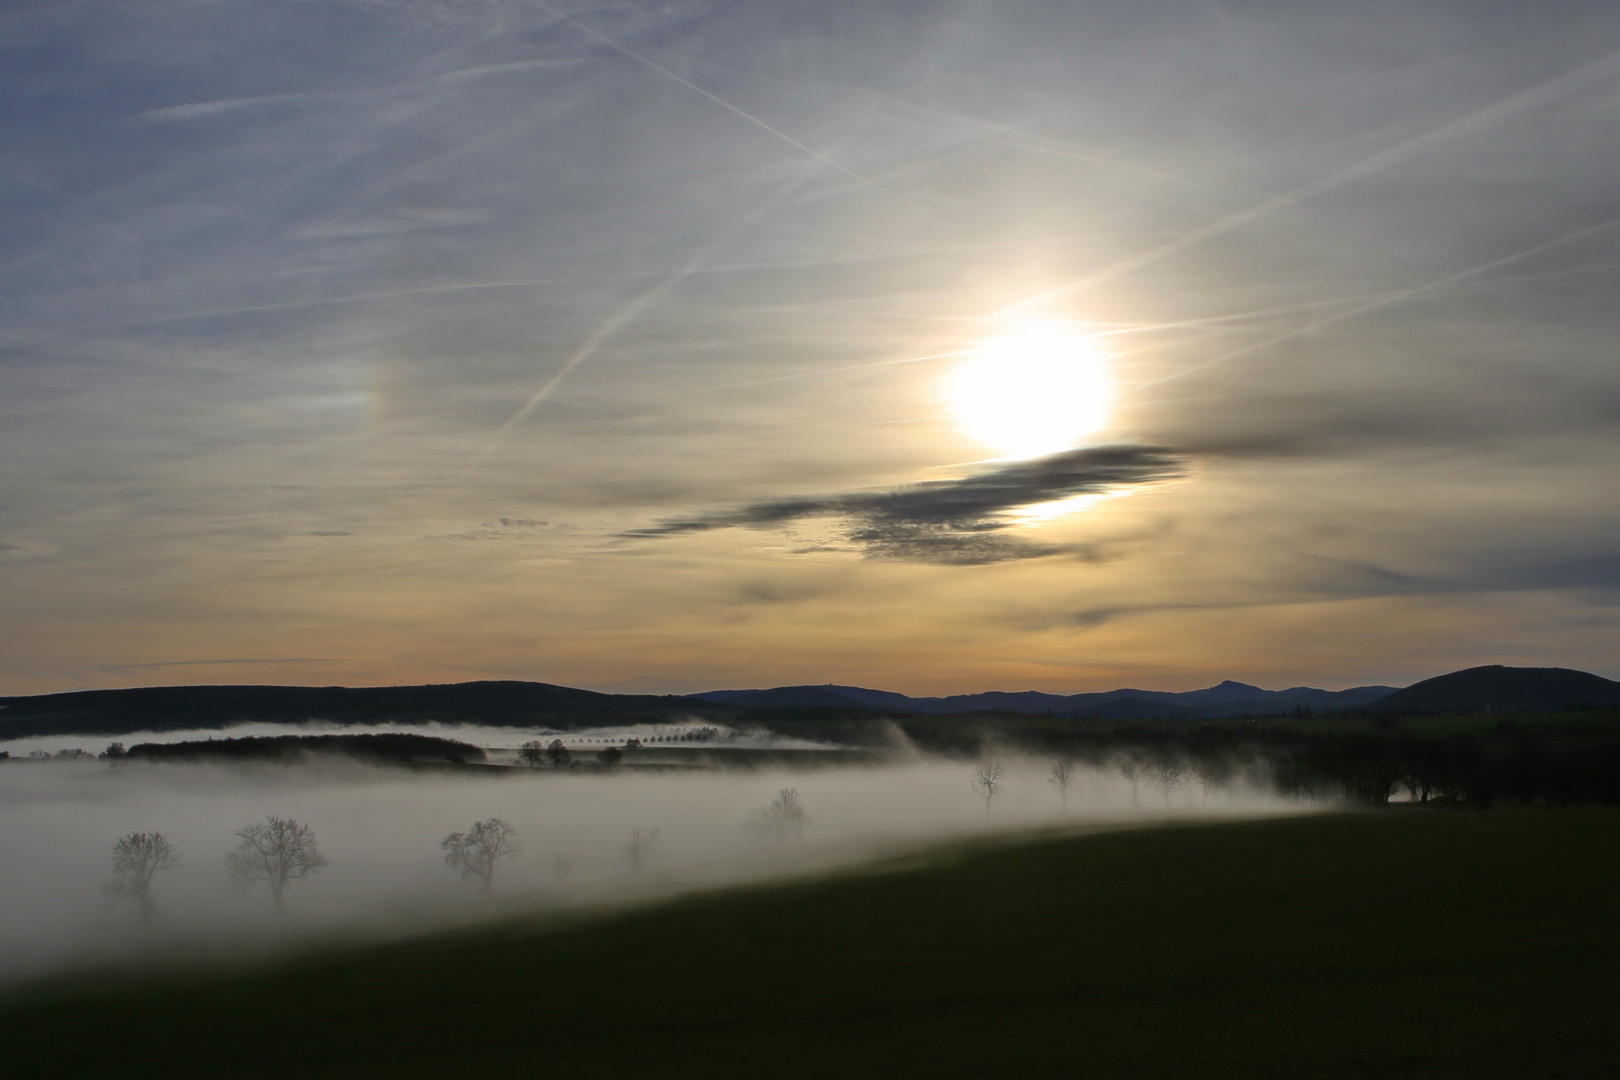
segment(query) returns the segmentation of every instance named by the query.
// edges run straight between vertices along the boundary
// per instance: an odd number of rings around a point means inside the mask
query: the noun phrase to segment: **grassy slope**
[[[1620,811],[1393,812],[1098,835],[960,852],[887,873],[697,897],[563,931],[499,930],[352,953],[231,978],[216,976],[0,1014],[6,1076],[562,1077],[1170,1077],[1612,1077],[1620,999]]]

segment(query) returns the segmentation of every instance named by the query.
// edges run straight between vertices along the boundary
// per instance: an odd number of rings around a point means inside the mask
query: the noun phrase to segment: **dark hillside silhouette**
[[[942,715],[989,712],[1118,719],[1174,717],[1218,718],[1242,715],[1286,715],[1302,709],[1318,712],[1362,708],[1388,696],[1397,688],[1385,686],[1364,686],[1334,692],[1301,686],[1275,692],[1229,680],[1203,690],[1176,692],[1124,688],[1103,692],[1062,695],[1034,691],[1012,692],[997,691],[941,697],[910,697],[898,693],[841,685],[786,686],[767,689],[711,691],[691,696],[706,703],[745,708],[856,708],[888,710],[891,714]]]
[[[475,723],[502,726],[584,726],[596,722],[619,723],[634,717],[662,721],[672,713],[691,714],[695,703],[687,697],[607,694],[535,682],[484,681],[470,683],[388,687],[190,686],[85,691],[28,697],[0,698],[0,738],[61,734],[122,734],[130,732],[214,728],[242,722],[302,723],[316,720],[353,724],[426,722]]]
[[[1376,702],[1375,711],[1399,714],[1454,713],[1493,713],[1606,708],[1620,706],[1620,684],[1590,673],[1565,668],[1526,668],[1491,665],[1462,670],[1424,680]]]

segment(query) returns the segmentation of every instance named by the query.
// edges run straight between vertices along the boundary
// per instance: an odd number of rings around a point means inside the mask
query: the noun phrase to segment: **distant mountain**
[[[1620,707],[1620,683],[1590,673],[1564,668],[1522,668],[1493,665],[1462,670],[1421,681],[1378,701],[1378,710],[1405,713],[1548,711],[1589,708]]]
[[[842,685],[796,686],[754,690],[723,690],[691,695],[706,702],[744,708],[777,707],[832,707],[880,709],[926,715],[1002,711],[1031,715],[1086,716],[1110,719],[1181,717],[1214,718],[1243,715],[1281,715],[1302,708],[1318,711],[1362,707],[1396,692],[1395,687],[1369,686],[1334,692],[1304,687],[1275,691],[1227,680],[1213,687],[1185,693],[1128,689],[1065,696],[1038,692],[986,692],[977,694],[914,698],[896,693]]]
[[[707,702],[741,708],[879,708],[908,709],[909,705],[892,703],[887,698],[900,702],[910,701],[903,695],[834,686],[793,686],[759,690],[733,691],[719,691],[706,695],[691,695]]]
[[[0,740],[43,735],[119,735],[133,732],[221,728],[244,722],[364,724],[434,722],[570,729],[636,722],[662,722],[699,712],[721,721],[735,709],[746,722],[767,719],[771,710],[839,711],[850,718],[1004,711],[1026,715],[1110,719],[1207,718],[1286,715],[1303,708],[1315,712],[1373,706],[1380,712],[1413,713],[1554,710],[1620,706],[1620,684],[1589,673],[1565,669],[1491,666],[1446,674],[1407,687],[1363,686],[1336,692],[1300,686],[1274,692],[1232,680],[1188,693],[1124,689],[1064,696],[1032,691],[913,698],[899,693],[833,684],[722,691],[686,696],[618,695],[533,682],[499,681],[395,687],[189,686],[87,691],[0,699]]]

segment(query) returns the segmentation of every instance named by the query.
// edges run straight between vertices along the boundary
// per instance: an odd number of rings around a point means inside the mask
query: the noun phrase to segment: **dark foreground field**
[[[0,1013],[0,1071],[8,1076],[589,1077],[1105,1077],[1204,1080],[1214,1077],[1615,1077],[1620,1054],[1620,810],[1396,811],[1263,822],[1153,829],[967,850],[864,876],[697,897],[556,932],[516,927],[355,952],[249,974],[103,991]]]

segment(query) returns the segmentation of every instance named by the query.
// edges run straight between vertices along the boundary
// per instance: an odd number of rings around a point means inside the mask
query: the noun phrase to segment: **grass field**
[[[0,1012],[5,1076],[592,1077],[1234,1077],[1613,1078],[1620,1052],[1620,810],[1388,811],[1229,824],[1169,827],[956,849],[855,876],[698,896],[559,929],[505,926],[231,974],[197,974],[133,986],[118,983]]]

